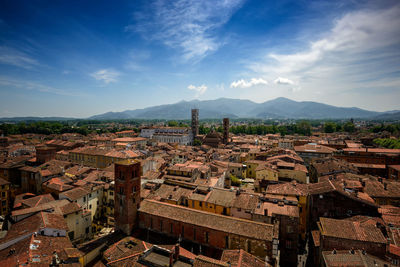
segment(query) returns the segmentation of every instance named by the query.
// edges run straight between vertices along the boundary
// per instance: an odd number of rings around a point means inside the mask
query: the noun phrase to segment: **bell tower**
[[[115,187],[114,200],[115,204],[114,210],[115,228],[123,231],[125,234],[130,235],[133,229],[137,224],[138,210],[140,206],[141,174],[141,166],[140,162],[133,160],[127,160],[115,163]]]

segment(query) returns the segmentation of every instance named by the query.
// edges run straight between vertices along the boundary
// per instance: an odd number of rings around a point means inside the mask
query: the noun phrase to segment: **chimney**
[[[352,247],[350,251],[351,254],[355,254],[355,251],[353,247]]]
[[[387,183],[383,183],[384,189],[385,190],[387,190]]]
[[[335,248],[334,248],[332,252],[332,254],[337,254],[337,252]]]

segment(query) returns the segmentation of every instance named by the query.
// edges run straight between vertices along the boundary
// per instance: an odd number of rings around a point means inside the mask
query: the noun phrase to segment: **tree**
[[[201,146],[202,144],[202,143],[199,139],[195,139],[193,143],[194,146]]]
[[[345,132],[349,132],[351,133],[355,132],[355,125],[351,122],[346,122],[343,127],[343,128]]]
[[[236,186],[240,186],[241,184],[241,180],[237,177],[231,174],[230,173],[231,185]]]
[[[168,126],[171,127],[177,127],[178,126],[178,122],[176,121],[168,121]]]
[[[311,126],[309,122],[307,121],[301,121],[296,124],[296,129],[297,129],[296,133],[303,135],[311,136]]]
[[[327,133],[331,133],[335,132],[336,128],[336,124],[331,122],[326,122],[324,125],[324,132]]]

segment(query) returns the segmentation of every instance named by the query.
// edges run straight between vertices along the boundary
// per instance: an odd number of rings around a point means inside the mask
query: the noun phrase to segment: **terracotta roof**
[[[255,209],[255,213],[260,215],[264,215],[266,211],[268,216],[270,217],[274,215],[283,215],[293,217],[299,217],[299,210],[298,206],[290,205],[286,205],[281,202],[283,204],[268,202],[264,202],[262,203],[261,203],[260,207]]]
[[[358,221],[342,220],[320,217],[321,235],[326,236],[342,239],[347,239],[360,241],[386,244],[387,242],[386,238],[382,234],[381,230],[374,225],[368,224],[363,224]]]
[[[210,203],[221,206],[226,207],[231,207],[236,197],[236,192],[225,189],[223,189],[213,188],[205,201],[208,203]]]
[[[77,200],[82,197],[89,194],[91,192],[87,189],[82,187],[77,187],[68,191],[66,191],[60,194],[60,197],[63,196],[67,197],[69,200],[73,201]]]
[[[83,209],[78,204],[74,202],[71,202],[67,204],[60,207],[60,209],[63,215],[65,215],[80,211]]]
[[[259,196],[254,194],[243,193],[239,193],[241,194],[237,195],[232,204],[232,207],[236,208],[240,208],[246,210],[254,210],[257,206],[258,201],[259,203]]]
[[[287,195],[298,196],[306,196],[308,193],[308,187],[306,184],[292,183],[283,183],[279,184],[272,184],[268,186],[266,193],[273,194]]]
[[[230,262],[232,267],[265,267],[266,263],[258,258],[245,251],[242,249],[238,250],[224,250],[221,259],[221,261],[228,262]]]
[[[394,181],[385,180],[381,182],[374,180],[366,180],[365,183],[364,192],[371,196],[373,198],[400,198],[400,182]],[[386,185],[386,190],[385,187],[385,183]]]
[[[314,231],[311,231],[312,237],[312,241],[313,239],[314,245],[315,247],[319,247],[320,245],[320,231],[316,230],[312,230]]]
[[[223,261],[217,260],[201,255],[200,255],[196,257],[193,263],[193,267],[229,267],[229,264]]]
[[[324,260],[324,266],[331,267],[368,267],[372,266],[376,267],[380,267],[393,266],[390,263],[367,253],[363,254],[361,250],[355,250],[353,255],[350,251],[346,250],[341,251],[335,251],[335,253],[332,251],[323,251],[322,256]]]
[[[62,206],[67,204],[69,201],[65,199],[61,200],[56,200],[38,205],[33,207],[29,208],[20,209],[12,211],[12,212],[11,216],[15,216],[26,215],[32,213],[32,214],[40,211],[53,210],[54,210],[54,208]]]
[[[47,203],[55,200],[53,196],[50,194],[44,194],[42,195],[36,196],[26,199],[22,199],[18,201],[17,200],[14,202],[14,206],[19,204],[20,202],[22,205],[22,206],[31,208],[37,206],[41,204]]]
[[[178,201],[183,197],[187,197],[192,193],[192,189],[189,189],[177,186],[173,186],[165,184],[162,184],[159,189],[154,192],[154,196],[158,197],[161,199],[167,199],[171,200]]]
[[[316,153],[327,154],[331,154],[336,151],[336,149],[329,147],[321,145],[305,144],[307,145],[299,146],[295,146],[294,149],[296,152],[309,153]]]
[[[143,200],[139,210],[140,212],[175,220],[182,222],[207,228],[251,238],[265,240],[271,240],[277,237],[278,233],[274,231],[274,225],[255,222],[206,212],[195,210],[180,206],[149,200]]]

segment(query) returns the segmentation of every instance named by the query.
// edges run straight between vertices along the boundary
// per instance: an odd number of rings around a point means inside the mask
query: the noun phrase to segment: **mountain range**
[[[177,103],[150,107],[142,109],[127,110],[120,112],[110,112],[90,117],[90,119],[106,120],[119,119],[165,119],[169,120],[174,119],[191,119],[191,108],[199,108],[199,119],[219,119],[224,117],[235,118],[283,119],[285,118],[298,119],[338,119],[361,118],[367,118],[371,119],[381,116],[384,120],[387,117],[396,117],[400,111],[379,112],[366,110],[355,107],[340,107],[309,101],[302,101],[300,102],[281,97],[261,103],[258,103],[248,100],[221,98],[213,100],[203,100],[181,101]]]
[[[256,103],[252,101],[239,99],[221,98],[213,100],[203,100],[181,101],[174,104],[169,104],[149,107],[141,109],[126,110],[121,112],[109,112],[102,114],[92,116],[86,119],[101,120],[138,119],[160,119],[171,120],[190,119],[191,115],[191,109],[198,108],[200,119],[220,119],[226,117],[233,119],[239,118],[278,119],[348,119],[352,118],[365,119],[388,120],[400,120],[400,110],[394,110],[383,112],[379,112],[366,110],[355,107],[339,107],[311,101],[296,101],[282,97],[260,103]],[[74,120],[74,118],[52,117],[15,117],[13,118],[0,118],[0,121],[29,121]]]

